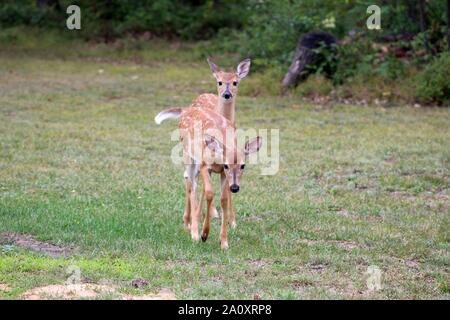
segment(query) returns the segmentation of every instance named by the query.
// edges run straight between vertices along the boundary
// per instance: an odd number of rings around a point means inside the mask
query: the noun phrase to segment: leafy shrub
[[[216,1],[212,0],[146,0],[134,1],[112,0],[59,0],[60,10],[50,7],[38,8],[35,0],[2,0],[0,4],[0,27],[9,27],[23,25],[37,25],[45,27],[55,27],[64,29],[67,16],[65,9],[72,4],[77,5],[81,8],[82,18],[82,29],[78,32],[86,38],[104,37],[108,39],[130,33],[137,33],[147,31],[159,36],[175,36],[187,39],[201,39],[213,37],[222,28],[241,28],[248,16],[245,12],[247,0]]]
[[[271,68],[262,72],[254,74],[243,81],[239,89],[241,95],[250,96],[273,96],[280,95],[282,92],[281,80],[283,76],[282,70],[279,68]]]
[[[426,103],[435,103],[449,105],[450,103],[450,81],[449,77],[450,71],[450,53],[443,53],[430,64],[426,66],[426,68],[415,77],[416,98],[421,102]]]
[[[317,74],[310,77],[304,82],[295,88],[294,94],[304,97],[312,99],[323,96],[328,96],[334,88],[332,82],[321,75]]]
[[[30,1],[18,0],[20,1],[6,1],[0,5],[0,26],[5,27],[5,26],[20,25],[24,25],[28,24],[37,23],[41,20],[43,16],[43,12],[39,10],[30,3]]]

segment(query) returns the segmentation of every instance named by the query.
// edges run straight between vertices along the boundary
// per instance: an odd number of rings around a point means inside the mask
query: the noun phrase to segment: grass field
[[[142,294],[168,288],[179,298],[308,299],[314,298],[337,299],[449,299],[450,161],[450,110],[443,108],[388,108],[341,105],[317,106],[303,104],[295,97],[252,97],[240,95],[237,102],[237,122],[239,127],[280,129],[280,169],[275,176],[261,176],[259,165],[248,166],[241,184],[241,192],[234,197],[238,227],[229,234],[230,250],[221,252],[218,238],[219,220],[213,220],[211,237],[207,242],[194,244],[181,225],[184,200],[182,168],[171,163],[170,152],[175,143],[169,139],[177,124],[171,121],[156,127],[152,118],[162,109],[173,106],[186,106],[199,93],[216,91],[207,64],[190,44],[171,45],[159,42],[130,50],[68,41],[60,43],[49,41],[25,43],[8,34],[0,36],[13,44],[0,46],[0,233],[23,233],[53,244],[71,249],[66,257],[52,257],[3,241],[0,245],[0,298],[20,298],[25,291],[34,287],[65,283],[68,266],[79,266],[84,282],[115,284],[120,292]],[[377,266],[382,272],[382,290],[369,291],[366,284],[368,266]],[[136,289],[129,284],[136,278],[147,279],[148,287]],[[241,84],[243,92],[259,75],[251,73]]]

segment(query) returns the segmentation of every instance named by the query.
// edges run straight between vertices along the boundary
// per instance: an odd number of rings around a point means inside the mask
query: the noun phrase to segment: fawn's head
[[[240,80],[247,76],[249,72],[251,62],[250,59],[246,59],[240,62],[235,72],[227,72],[221,71],[219,67],[208,58],[207,60],[213,74],[217,82],[218,94],[220,98],[225,102],[232,102],[235,97],[236,97]]]
[[[229,188],[232,193],[237,193],[240,188],[240,179],[244,171],[246,158],[249,154],[257,152],[261,148],[262,142],[262,138],[259,136],[251,140],[246,142],[244,149],[237,148],[236,144],[232,145],[224,145],[219,140],[212,136],[206,134],[205,139],[206,146],[215,153],[223,155],[223,162],[224,172],[227,178]]]

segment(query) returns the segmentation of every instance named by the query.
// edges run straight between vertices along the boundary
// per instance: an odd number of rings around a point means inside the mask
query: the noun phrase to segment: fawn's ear
[[[244,150],[245,155],[248,155],[255,152],[259,151],[262,145],[262,138],[258,136],[250,141],[247,141],[245,145]]]
[[[216,153],[222,153],[223,151],[223,147],[221,143],[214,137],[210,135],[206,134],[205,135],[205,143],[208,148]]]
[[[242,61],[238,65],[236,73],[239,79],[242,79],[248,75],[250,69],[251,61],[250,59],[246,59]]]
[[[219,68],[208,56],[207,61],[208,63],[212,72],[214,75],[221,70]]]

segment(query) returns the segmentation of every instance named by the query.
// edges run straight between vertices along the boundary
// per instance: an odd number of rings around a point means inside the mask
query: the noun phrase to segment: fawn
[[[233,126],[235,126],[235,103],[238,91],[239,82],[248,75],[251,63],[251,59],[246,59],[240,62],[235,72],[224,72],[213,62],[208,57],[207,61],[213,74],[217,82],[218,95],[206,93],[200,95],[191,103],[190,107],[195,107],[208,108],[213,110],[220,114],[230,121]],[[191,186],[191,181],[189,181],[189,171],[194,169],[187,167],[184,173],[186,194],[184,216],[189,216],[191,208],[190,200]],[[177,112],[178,108],[163,110],[155,118],[155,122],[159,124],[172,115]],[[236,228],[235,213],[231,200],[230,199],[230,223],[233,228]],[[212,171],[219,173],[224,169],[217,164]],[[213,205],[212,210],[212,217],[218,217],[217,209]],[[197,177],[198,173],[192,176]]]
[[[199,227],[204,199],[206,196],[206,214],[203,225],[201,237],[204,242],[208,238],[210,227],[210,218],[213,205],[214,194],[211,181],[210,170],[221,173],[221,197],[222,219],[220,236],[221,248],[228,249],[227,228],[227,218],[231,203],[231,196],[230,192],[235,193],[240,190],[240,179],[244,171],[246,156],[259,150],[262,144],[262,140],[259,136],[245,144],[244,151],[237,147],[236,129],[233,124],[227,119],[213,110],[208,108],[191,107],[187,109],[173,109],[165,115],[164,119],[173,119],[181,117],[179,125],[180,131],[180,137],[183,144],[183,153],[189,182],[190,192],[186,191],[186,197],[190,197],[190,214],[185,213],[183,218],[186,228],[190,230],[193,241],[199,241]],[[199,173],[202,180],[201,201],[197,204],[197,177]]]

